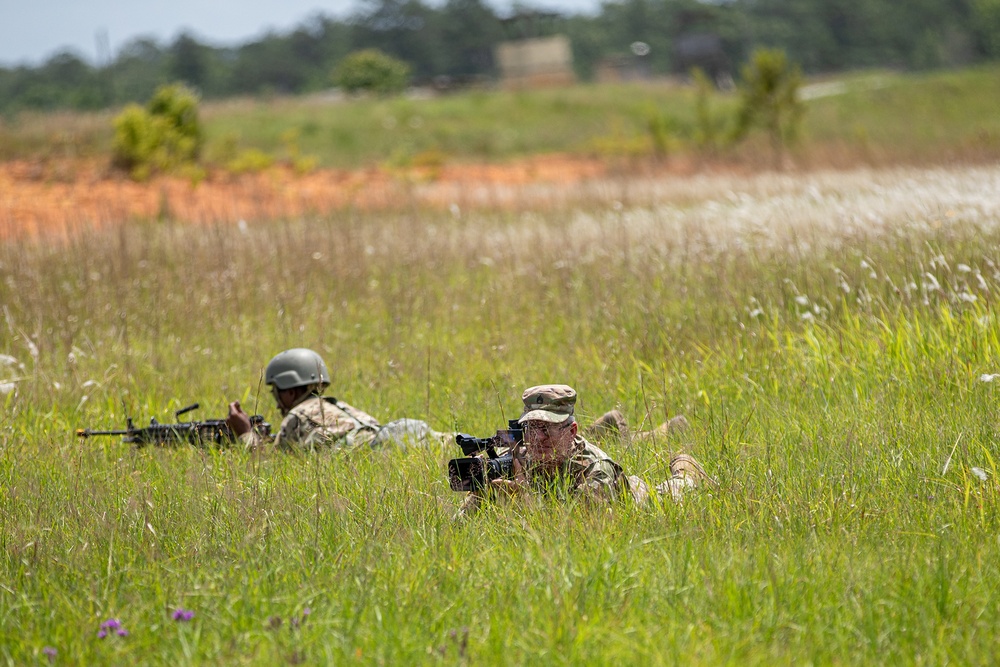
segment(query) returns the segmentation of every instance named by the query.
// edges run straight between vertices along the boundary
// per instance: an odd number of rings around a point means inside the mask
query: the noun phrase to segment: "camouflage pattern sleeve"
[[[276,447],[283,449],[301,448],[311,450],[321,447],[332,446],[340,448],[350,448],[370,443],[377,431],[377,427],[361,422],[337,405],[320,397],[315,397],[295,406],[283,420],[275,440]]]
[[[571,461],[571,467],[579,481],[577,487],[597,488],[604,487],[613,487],[619,484],[619,479],[623,472],[621,467],[615,462],[602,450],[580,436],[577,436],[576,448],[578,452]]]
[[[612,461],[608,459],[594,461],[584,470],[581,487],[596,488],[607,486],[615,486],[621,473],[621,469]]]

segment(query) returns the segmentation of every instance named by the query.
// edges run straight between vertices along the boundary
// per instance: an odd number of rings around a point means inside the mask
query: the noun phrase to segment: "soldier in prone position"
[[[575,417],[576,391],[567,385],[539,385],[525,390],[522,396],[524,409],[519,421],[523,428],[523,450],[514,453],[512,478],[491,479],[483,490],[469,492],[459,510],[459,516],[471,513],[485,500],[499,497],[518,497],[534,492],[551,492],[558,496],[576,495],[593,498],[631,496],[636,502],[645,503],[650,492],[645,482],[633,475],[626,475],[620,465],[601,449],[579,434],[579,427]],[[679,501],[685,490],[697,487],[703,482],[714,483],[691,455],[677,454],[670,460],[671,478],[656,487],[657,492]],[[681,427],[687,422],[671,421],[656,430],[664,432]]]
[[[277,448],[313,450],[320,447],[351,448],[363,445],[377,447],[389,444],[404,445],[446,441],[449,436],[432,430],[426,422],[413,419],[399,419],[383,425],[370,415],[334,397],[322,395],[330,383],[329,374],[325,363],[318,353],[306,348],[295,348],[278,353],[268,364],[265,371],[265,383],[269,386],[283,418],[273,443]],[[230,403],[226,423],[248,448],[257,448],[263,444],[263,439],[251,427],[250,418],[243,410],[238,400]]]

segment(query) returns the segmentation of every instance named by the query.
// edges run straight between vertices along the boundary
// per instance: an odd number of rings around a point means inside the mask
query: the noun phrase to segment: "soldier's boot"
[[[690,454],[675,454],[670,461],[670,468],[673,477],[683,477],[693,479],[695,487],[705,483],[714,487],[718,486],[717,482],[709,476],[699,462]]]
[[[635,439],[652,441],[656,442],[665,440],[673,435],[685,431],[691,426],[683,415],[679,415],[663,423],[654,429],[646,431],[639,432],[635,435]]]
[[[686,491],[697,488],[705,483],[715,488],[719,487],[717,482],[706,473],[700,463],[693,456],[686,454],[676,454],[670,461],[671,478],[656,486],[656,491],[662,495],[668,495],[675,501],[680,501]]]
[[[687,430],[690,426],[688,420],[682,415],[678,415],[663,423],[655,429],[656,435],[665,436],[681,432]]]
[[[585,437],[590,437],[597,439],[627,438],[629,433],[627,420],[621,412],[615,409],[607,412],[584,430]]]

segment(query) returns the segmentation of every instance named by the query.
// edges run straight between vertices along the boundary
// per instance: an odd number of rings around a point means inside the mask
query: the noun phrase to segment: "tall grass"
[[[58,661],[85,663],[632,663],[988,663],[999,648],[996,375],[1000,370],[995,293],[1000,287],[1000,176],[995,168],[689,180],[685,187],[649,185],[644,198],[546,212],[450,214],[421,210],[202,228],[152,222],[84,235],[56,247],[26,242],[0,245],[1,354],[7,355],[0,434],[0,656],[11,665],[47,661],[42,648],[55,648]],[[158,418],[195,400],[214,418],[233,397],[276,422],[279,418],[260,386],[261,367],[274,352],[297,344],[316,348],[332,368],[333,393],[383,419],[425,417],[438,429],[487,434],[517,413],[522,388],[553,380],[577,386],[583,422],[616,405],[638,429],[683,412],[693,428],[660,443],[607,442],[603,445],[629,470],[653,482],[666,476],[670,451],[689,450],[720,480],[720,488],[649,508],[533,502],[488,508],[466,521],[451,520],[459,498],[447,488],[444,472],[452,447],[302,456],[184,448],[135,450],[113,440],[79,441],[73,429]],[[101,621],[122,619],[130,636],[96,638]],[[196,612],[190,623],[171,619],[177,607]]]

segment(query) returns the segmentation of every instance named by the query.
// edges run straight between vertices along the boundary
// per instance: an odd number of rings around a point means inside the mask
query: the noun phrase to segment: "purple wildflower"
[[[42,653],[47,656],[50,663],[54,661],[58,651],[54,648],[49,646],[45,646],[42,650]]]
[[[99,632],[97,633],[97,637],[101,639],[105,638],[113,632],[119,636],[124,637],[130,635],[121,622],[118,618],[110,618],[101,623]]]
[[[194,611],[181,608],[177,608],[172,615],[172,620],[179,622],[186,622],[192,620],[195,614]]]

